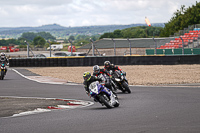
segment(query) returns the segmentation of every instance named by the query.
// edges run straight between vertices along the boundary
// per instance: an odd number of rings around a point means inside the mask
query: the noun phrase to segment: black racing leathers
[[[85,81],[83,82],[85,90],[88,95],[89,92],[89,86],[92,82],[97,81],[101,81],[103,80],[95,76],[91,76],[90,80],[89,81]]]
[[[104,70],[110,71],[111,69],[114,73],[115,70],[119,70],[119,71],[123,72],[122,69],[121,69],[117,66],[116,66],[113,64],[111,64],[109,68],[107,68],[104,66],[105,69]]]
[[[0,64],[4,63],[5,65],[5,66],[8,64],[8,59],[5,57],[0,57]],[[7,67],[6,67],[5,68],[5,75],[7,72]]]
[[[108,73],[108,71],[104,69],[100,69],[100,71],[98,73],[94,72],[93,75],[97,77],[102,74],[103,75],[105,74],[110,77],[112,76]],[[112,90],[111,83],[111,82],[107,80],[109,79],[105,79],[105,85],[104,86]]]

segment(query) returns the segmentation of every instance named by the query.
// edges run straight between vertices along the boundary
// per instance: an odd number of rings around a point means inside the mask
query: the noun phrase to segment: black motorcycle
[[[124,94],[126,92],[131,93],[131,91],[128,84],[128,80],[126,78],[126,73],[124,73],[118,70],[117,70],[113,72],[112,71],[112,75],[113,79],[112,77],[112,83],[114,86],[118,86],[118,89],[122,91]]]
[[[105,74],[101,74],[97,76],[102,79],[102,82],[107,83],[111,85],[110,87],[106,86],[108,88],[116,95],[117,95],[116,92],[117,91],[115,87],[113,86],[112,81],[109,76],[108,76]]]
[[[1,66],[0,70],[1,76],[0,74],[0,79],[3,80],[5,76],[6,67],[4,63],[2,63]]]

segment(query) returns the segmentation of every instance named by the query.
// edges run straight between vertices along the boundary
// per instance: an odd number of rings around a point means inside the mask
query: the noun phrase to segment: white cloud
[[[140,23],[145,23],[144,19],[146,15],[152,23],[159,22],[163,23],[169,21],[175,11],[180,9],[181,5],[191,6],[196,4],[196,0],[175,0],[177,1],[169,0],[159,0],[161,1],[153,0],[35,0],[31,1],[23,0],[8,0],[0,2],[0,17],[1,15],[0,27],[8,27],[31,26],[41,26],[41,25],[57,23],[63,26],[75,26],[98,25],[125,24]]]

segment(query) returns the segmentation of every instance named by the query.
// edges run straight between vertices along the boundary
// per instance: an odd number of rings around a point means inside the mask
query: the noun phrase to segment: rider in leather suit
[[[8,64],[8,60],[5,55],[5,53],[1,53],[0,56],[0,64],[4,63],[6,66]],[[7,67],[5,67],[5,76],[7,72]]]

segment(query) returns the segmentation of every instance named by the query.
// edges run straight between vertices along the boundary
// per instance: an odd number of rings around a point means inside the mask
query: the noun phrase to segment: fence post
[[[92,42],[92,56],[94,56],[94,46],[93,41],[90,37],[90,41]]]
[[[29,50],[30,50],[34,57],[35,57],[35,56],[32,50],[30,49],[29,48],[29,44],[25,39],[25,43],[27,43],[27,57],[29,57]]]
[[[26,40],[23,42],[27,43],[27,57],[29,57],[29,42],[28,44]]]
[[[116,45],[114,39],[112,37],[112,40],[114,44],[114,56],[116,56]]]
[[[71,46],[71,57],[73,53],[72,44],[72,43],[70,39],[68,41],[70,42]]]
[[[128,37],[127,39],[129,42],[130,54],[131,55],[132,55],[131,50],[131,43]]]
[[[182,37],[180,37],[182,41],[182,53],[184,56],[184,39],[183,41]]]
[[[47,42],[49,43],[50,47],[50,58],[51,56],[51,44],[48,40]]]
[[[156,43],[155,38],[153,38],[155,46],[155,49],[154,54],[157,55],[157,41]]]

